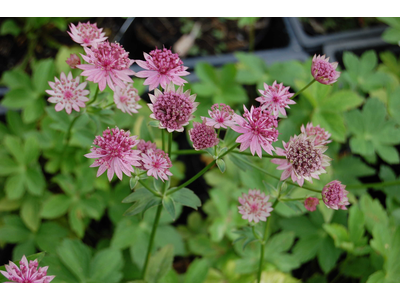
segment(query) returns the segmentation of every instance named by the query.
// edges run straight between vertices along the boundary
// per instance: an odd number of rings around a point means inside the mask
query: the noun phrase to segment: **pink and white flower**
[[[254,100],[261,102],[261,108],[270,111],[274,116],[278,116],[280,111],[282,115],[286,116],[286,112],[285,108],[290,108],[288,104],[296,104],[296,102],[290,99],[294,94],[289,92],[289,86],[287,87],[283,86],[283,83],[278,84],[275,80],[271,86],[264,83],[264,90],[258,90],[263,95]]]
[[[158,49],[152,50],[150,54],[144,53],[145,61],[141,60],[134,60],[140,67],[147,70],[138,72],[135,76],[142,78],[146,78],[144,85],[149,85],[149,89],[150,91],[156,88],[160,85],[165,89],[168,84],[172,82],[176,85],[180,86],[188,82],[180,77],[185,75],[191,74],[185,70],[189,68],[184,66],[182,61],[177,53],[172,53],[171,50],[164,48],[162,50]]]
[[[327,58],[326,59],[324,54],[322,57],[319,54],[318,56],[314,55],[312,62],[311,71],[312,75],[315,79],[317,81],[323,84],[328,85],[332,84],[337,81],[337,80],[340,76],[341,72],[336,71],[338,64],[337,62],[331,63],[329,63],[329,57]]]
[[[79,57],[75,54],[70,54],[70,56],[66,61],[66,62],[72,69],[76,69],[77,67],[81,62]]]
[[[172,166],[171,161],[167,153],[159,149],[154,150],[150,148],[146,152],[141,154],[144,170],[148,170],[147,175],[152,176],[156,179],[160,178],[162,181],[170,179],[167,177],[173,175],[169,170]]]
[[[108,39],[105,37],[105,33],[102,32],[102,28],[98,28],[96,23],[92,24],[88,21],[87,23],[83,23],[79,22],[77,26],[71,23],[69,27],[70,31],[72,31],[68,33],[74,41],[84,47],[94,46],[99,43]]]
[[[96,136],[93,145],[96,145],[91,148],[91,152],[83,156],[89,158],[96,158],[95,162],[89,167],[99,167],[97,174],[97,178],[107,170],[107,176],[110,182],[111,181],[115,173],[120,180],[122,180],[122,172],[131,177],[131,172],[135,172],[132,166],[140,166],[141,157],[138,155],[142,152],[138,150],[132,150],[131,148],[135,147],[140,141],[136,140],[137,136],[131,136],[129,131],[125,132],[125,131],[117,127],[110,130],[109,128],[103,131],[103,136]]]
[[[125,86],[124,88],[119,87],[121,86],[117,86],[115,87],[114,96],[114,101],[118,109],[120,109],[122,112],[127,113],[131,115],[133,113],[138,113],[138,108],[139,110],[142,106],[138,104],[140,97],[136,88],[135,89],[131,83],[124,82]]]
[[[341,182],[337,180],[335,180],[325,185],[322,191],[322,199],[326,206],[333,209],[338,210],[338,209],[347,210],[347,209],[346,205],[350,204],[347,197],[348,191],[345,190],[345,185],[341,184]]]
[[[20,267],[19,267],[13,262],[9,261],[9,265],[5,265],[6,272],[0,271],[1,274],[7,278],[10,282],[21,283],[50,283],[56,276],[47,276],[48,266],[38,268],[38,263],[37,259],[28,262],[27,258],[24,255],[19,263]]]
[[[137,145],[137,149],[142,152],[139,153],[143,154],[142,153],[146,154],[148,150],[153,149],[151,150],[156,151],[157,147],[155,143],[153,143],[150,141],[145,142],[144,140],[139,140],[139,142]],[[142,160],[140,162],[140,166],[138,166],[139,169],[146,170],[144,166],[144,164]]]
[[[301,127],[301,132],[305,134],[307,135],[305,136],[316,136],[314,142],[315,145],[323,145],[327,144],[331,142],[332,141],[327,139],[332,135],[324,129],[319,126],[321,125],[318,125],[314,127],[311,123],[307,123],[307,127],[304,127],[304,123]]]
[[[216,132],[215,131],[214,127],[210,126],[207,126],[204,120],[203,119],[203,123],[193,122],[193,128],[189,130],[189,133],[190,139],[193,143],[193,146],[195,150],[200,150],[209,148],[214,146],[218,144],[219,140]]]
[[[82,58],[89,64],[81,64],[76,67],[85,71],[80,74],[83,76],[88,76],[87,80],[98,83],[100,91],[104,90],[107,84],[115,92],[115,85],[125,88],[124,81],[129,82],[134,82],[128,75],[134,75],[133,71],[129,69],[133,62],[133,61],[128,58],[129,53],[124,50],[124,48],[117,43],[110,43],[107,41],[98,44],[90,49],[86,47],[84,48],[86,55],[81,54]]]
[[[309,211],[311,212],[316,210],[317,205],[318,205],[320,200],[318,198],[314,197],[309,197],[305,199],[304,204],[305,208]]]
[[[81,107],[85,107],[85,104],[89,99],[85,96],[89,94],[89,91],[85,89],[87,82],[80,83],[80,78],[79,76],[74,79],[71,72],[67,76],[62,72],[60,76],[60,80],[55,77],[55,82],[48,82],[52,90],[46,90],[46,93],[52,96],[48,98],[48,101],[52,103],[56,103],[55,110],[59,112],[64,108],[69,115],[72,111],[72,109],[79,112]]]
[[[262,193],[258,190],[254,189],[255,190],[249,190],[248,194],[243,193],[242,196],[238,199],[241,206],[238,207],[240,215],[242,213],[242,219],[246,219],[250,222],[254,221],[256,224],[260,221],[266,221],[267,217],[270,216],[270,212],[273,210],[271,202],[268,203],[269,197]]]
[[[233,119],[234,115],[235,115],[234,111],[229,107],[231,106],[222,103],[220,104],[216,104],[212,105],[211,110],[208,110],[209,116],[212,118],[202,117],[203,120],[207,120],[205,124],[208,126],[211,126],[217,129],[222,127],[223,128],[231,127],[235,125],[236,125],[236,123]]]
[[[239,125],[230,127],[236,132],[243,133],[236,140],[237,143],[241,143],[240,147],[240,151],[245,151],[249,146],[253,157],[256,151],[259,157],[262,158],[262,149],[271,155],[274,148],[271,143],[277,141],[278,131],[276,128],[278,125],[277,119],[268,112],[259,107],[255,109],[252,105],[250,113],[244,105],[244,112],[243,117],[236,115],[234,117],[234,121]]]

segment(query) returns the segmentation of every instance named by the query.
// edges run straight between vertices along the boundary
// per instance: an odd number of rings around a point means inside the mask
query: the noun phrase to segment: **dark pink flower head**
[[[296,180],[301,187],[304,183],[304,178],[312,183],[312,178],[319,179],[319,175],[326,172],[325,167],[330,165],[329,161],[332,160],[323,153],[329,148],[323,145],[315,145],[314,142],[315,136],[308,137],[303,133],[298,136],[291,137],[288,143],[283,142],[284,149],[279,148],[277,147],[275,152],[281,156],[286,156],[286,159],[272,159],[271,162],[280,165],[276,168],[279,170],[284,170],[281,176],[281,180],[284,180],[290,177],[294,183]]]
[[[157,147],[155,143],[153,143],[150,141],[145,142],[144,140],[139,140],[139,142],[137,145],[137,149],[142,153],[146,154],[149,149],[156,151]],[[138,166],[139,169],[146,170],[144,166],[144,165],[143,161],[140,161],[140,166]]]
[[[20,267],[10,261],[9,265],[5,265],[6,272],[0,271],[2,275],[4,275],[10,282],[23,283],[48,283],[52,281],[56,276],[46,276],[47,274],[48,267],[41,267],[38,269],[38,260],[30,261],[28,263],[27,259],[24,255],[19,263]]]
[[[308,124],[305,128],[303,124],[301,127],[301,132],[307,135],[308,136],[316,136],[314,142],[315,145],[323,145],[327,144],[331,142],[331,140],[328,140],[331,135],[331,134],[322,128],[318,125],[314,127],[311,123],[307,123]]]
[[[159,177],[162,181],[170,179],[167,177],[173,175],[169,170],[172,166],[171,161],[167,153],[159,149],[154,150],[150,148],[146,152],[141,154],[143,165],[145,170],[148,170],[147,175],[152,176],[157,179]]]
[[[81,62],[79,57],[75,54],[70,54],[70,56],[66,61],[66,62],[72,69],[76,69],[77,67]]]
[[[87,82],[80,83],[80,77],[73,78],[71,72],[67,76],[62,72],[60,76],[60,80],[55,77],[55,82],[48,82],[52,90],[46,90],[46,94],[47,93],[52,96],[47,100],[52,103],[57,103],[55,107],[55,111],[60,111],[64,108],[69,115],[73,109],[79,112],[81,107],[85,107],[85,104],[89,99],[85,96],[89,94],[89,91],[85,89]]]
[[[89,64],[83,64],[76,66],[80,69],[85,70],[80,74],[83,76],[88,76],[87,80],[98,83],[100,91],[104,90],[107,84],[111,89],[115,91],[115,85],[125,88],[123,81],[130,82],[134,81],[128,76],[134,74],[134,72],[128,68],[132,65],[133,61],[128,58],[129,53],[124,50],[124,48],[117,43],[110,43],[107,41],[98,44],[90,49],[86,47],[84,48],[86,55],[81,54],[82,58]]]
[[[138,104],[140,97],[137,90],[133,87],[132,83],[130,83],[124,82],[125,87],[121,89],[120,85],[115,87],[114,96],[114,101],[118,109],[120,109],[122,112],[127,113],[131,115],[133,113],[138,113],[138,108],[139,110],[142,106]]]
[[[259,107],[255,109],[252,105],[250,113],[244,105],[244,112],[243,117],[235,114],[234,119],[238,125],[230,127],[236,132],[243,133],[236,140],[237,143],[241,143],[240,147],[240,151],[243,151],[249,147],[253,156],[256,151],[259,157],[262,158],[262,152],[261,148],[272,156],[273,145],[272,147],[271,143],[277,141],[278,131],[276,128],[278,125],[276,118],[266,111]]]
[[[304,205],[307,210],[313,212],[311,211],[315,211],[317,206],[319,203],[319,199],[315,197],[309,197],[305,199]]]
[[[262,193],[258,190],[254,189],[255,190],[249,190],[248,194],[243,193],[241,198],[240,196],[238,200],[241,205],[238,208],[240,213],[243,219],[248,219],[249,223],[253,221],[257,224],[260,220],[262,221],[266,221],[267,217],[270,216],[270,212],[273,210],[272,205],[269,201],[269,197]]]
[[[92,24],[88,21],[87,23],[83,23],[79,22],[77,27],[71,23],[69,27],[71,32],[68,33],[74,41],[84,47],[94,46],[99,43],[108,39],[105,37],[105,33],[102,32],[102,28],[98,28],[96,23]]]
[[[218,144],[219,140],[216,132],[215,131],[214,127],[210,126],[207,126],[204,120],[203,119],[203,123],[193,122],[193,128],[189,130],[189,133],[190,139],[193,143],[193,146],[195,150],[200,150],[209,148],[214,146]]]
[[[289,92],[289,86],[285,87],[282,83],[278,84],[275,80],[271,86],[264,83],[265,90],[258,90],[263,95],[254,100],[261,102],[261,108],[270,111],[274,116],[278,116],[280,111],[281,114],[286,116],[286,112],[285,108],[290,108],[288,104],[296,104],[296,102],[290,99],[294,94]]]
[[[110,130],[109,128],[103,131],[103,136],[96,136],[96,137],[93,143],[95,146],[91,148],[91,153],[83,155],[88,158],[96,158],[95,162],[89,167],[99,167],[97,174],[97,178],[107,170],[107,174],[109,181],[111,181],[115,173],[120,180],[122,180],[122,172],[130,177],[133,170],[132,166],[140,166],[140,161],[141,159],[139,155],[142,151],[130,149],[139,143],[136,136],[131,136],[129,131],[125,132],[125,131],[117,127]]]
[[[333,63],[329,63],[329,57],[327,58],[326,59],[324,54],[322,57],[319,54],[317,57],[315,54],[312,60],[311,72],[313,77],[319,82],[323,84],[328,85],[333,83],[336,82],[339,77],[341,73],[341,72],[336,71],[338,64],[337,62]]]
[[[350,204],[347,197],[348,191],[345,190],[345,185],[341,184],[341,182],[336,180],[333,181],[325,185],[322,191],[322,198],[326,206],[333,209],[338,210],[338,209],[347,210],[346,205]]]
[[[237,124],[235,122],[233,119],[234,114],[235,115],[234,111],[230,107],[229,105],[226,105],[222,103],[220,104],[214,104],[208,112],[211,119],[206,117],[202,117],[203,120],[206,120],[206,125],[208,126],[212,126],[217,129],[221,127],[224,128],[231,127]]]
[[[156,88],[160,85],[165,89],[168,84],[172,82],[176,85],[180,86],[188,82],[179,76],[185,76],[191,74],[185,70],[189,68],[184,66],[182,61],[177,53],[172,53],[171,50],[164,48],[162,50],[156,49],[150,52],[150,54],[144,53],[145,61],[141,60],[134,60],[138,65],[147,70],[138,72],[135,76],[142,78],[147,78],[144,83],[144,85],[149,85],[149,89],[150,91]]]
[[[190,89],[183,93],[183,86],[181,86],[175,91],[174,83],[170,82],[163,93],[157,89],[155,90],[154,95],[150,94],[149,95],[152,104],[147,104],[152,112],[150,117],[159,121],[160,121],[159,128],[162,129],[166,128],[170,132],[176,131],[181,132],[184,130],[184,126],[188,125],[190,120],[194,118],[193,112],[196,110],[199,103],[195,102],[196,94],[190,96]]]

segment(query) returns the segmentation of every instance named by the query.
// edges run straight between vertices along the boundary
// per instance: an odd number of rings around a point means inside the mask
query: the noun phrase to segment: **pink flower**
[[[333,209],[338,210],[338,209],[347,210],[346,205],[350,204],[347,197],[348,191],[345,190],[345,185],[341,184],[341,182],[336,180],[333,181],[325,185],[322,191],[322,199],[326,206]]]
[[[12,282],[21,283],[48,283],[52,281],[56,276],[46,276],[47,274],[48,266],[38,268],[38,263],[37,259],[28,263],[27,259],[24,255],[19,263],[20,267],[13,263],[14,262],[9,261],[9,265],[5,265],[6,272],[0,271],[6,278]]]
[[[150,141],[146,142],[143,140],[139,140],[139,142],[137,145],[137,149],[142,153],[146,154],[149,149],[151,149],[154,151],[156,151],[157,147],[155,143],[153,143]],[[139,169],[146,170],[144,166],[144,164],[142,160],[140,162],[140,166],[138,166]]]
[[[242,133],[242,135],[237,138],[236,142],[241,143],[240,147],[240,151],[243,151],[249,147],[253,157],[256,151],[259,157],[262,158],[262,152],[261,147],[268,153],[272,155],[273,146],[271,144],[277,140],[278,134],[278,130],[274,127],[278,126],[276,118],[275,118],[266,111],[259,107],[255,109],[252,105],[250,113],[244,105],[244,111],[243,118],[235,114],[234,119],[238,125],[230,127],[237,132]]]
[[[131,115],[133,113],[138,113],[138,108],[139,110],[142,106],[138,104],[140,97],[138,94],[137,88],[136,90],[131,83],[128,83],[124,82],[125,86],[124,88],[119,87],[121,86],[117,86],[115,87],[114,96],[114,101],[118,109],[120,109],[122,112],[127,113]]]
[[[106,40],[105,33],[102,32],[102,28],[98,28],[96,23],[91,25],[89,21],[87,23],[83,23],[79,22],[77,27],[71,23],[69,27],[70,31],[72,31],[68,33],[74,41],[84,47],[94,46],[97,44]]]
[[[318,56],[314,55],[312,62],[311,71],[312,75],[315,79],[317,81],[323,84],[328,85],[333,83],[336,82],[339,77],[341,73],[341,72],[336,71],[337,66],[338,64],[337,62],[333,63],[329,63],[329,57],[327,58],[326,59],[324,54],[322,57],[319,54]]]
[[[223,128],[231,127],[237,124],[235,122],[233,119],[234,114],[235,115],[234,111],[229,106],[222,103],[220,104],[214,104],[208,112],[211,118],[211,119],[206,117],[202,117],[203,120],[206,120],[206,125],[208,126],[212,126],[217,129],[222,127]]]
[[[190,139],[193,143],[193,146],[195,150],[200,150],[209,148],[214,146],[218,144],[219,140],[217,134],[212,126],[207,126],[204,120],[203,119],[203,123],[193,122],[193,128],[189,130],[189,133]]]
[[[69,58],[66,61],[66,62],[72,69],[76,69],[76,66],[80,64],[81,62],[79,57],[75,54],[71,54]]]
[[[122,180],[122,172],[130,177],[133,170],[132,166],[140,166],[140,151],[131,149],[139,143],[136,136],[131,136],[129,131],[125,132],[117,127],[112,129],[107,129],[103,132],[103,136],[96,136],[93,144],[98,147],[91,147],[91,153],[83,155],[88,158],[96,158],[95,162],[90,167],[99,167],[97,174],[97,178],[107,170],[107,174],[109,181],[111,181],[115,173],[119,179]]]
[[[113,91],[115,89],[114,83],[122,88],[125,88],[123,81],[129,82],[133,82],[131,78],[127,75],[132,75],[135,73],[128,68],[132,65],[133,61],[128,58],[128,54],[120,45],[116,43],[103,42],[98,44],[90,49],[86,47],[84,49],[87,55],[81,55],[82,57],[88,64],[83,64],[76,66],[80,69],[85,70],[80,74],[83,76],[88,76],[87,80],[98,83],[100,91],[104,90],[107,84]]]
[[[275,151],[279,156],[286,156],[286,159],[272,159],[271,162],[280,165],[276,168],[279,170],[284,170],[281,176],[281,180],[284,180],[291,176],[293,182],[297,182],[301,187],[304,183],[304,178],[312,183],[312,178],[319,179],[319,175],[326,172],[325,167],[330,165],[329,161],[332,160],[323,153],[329,148],[323,145],[315,145],[314,142],[315,136],[308,137],[303,133],[298,136],[291,137],[288,143],[283,142],[284,149],[279,148],[277,147]]]
[[[304,203],[305,208],[309,211],[311,211],[311,212],[316,210],[316,207],[319,203],[319,199],[315,197],[307,197]]]
[[[148,170],[147,175],[152,176],[157,179],[159,178],[163,181],[168,180],[168,176],[172,176],[173,175],[169,170],[172,166],[171,160],[169,159],[168,154],[163,151],[159,149],[155,150],[149,148],[146,152],[141,154],[142,160],[144,164],[144,170]]]
[[[150,116],[152,118],[160,121],[159,129],[163,129],[166,128],[170,132],[176,131],[181,132],[184,130],[184,126],[188,125],[190,120],[194,118],[193,112],[196,110],[199,103],[194,102],[196,98],[196,94],[190,96],[190,89],[183,93],[183,86],[181,86],[175,91],[174,83],[170,82],[167,86],[163,94],[159,89],[155,89],[154,95],[150,94],[149,95],[152,104],[147,104],[152,112]]]
[[[316,136],[314,143],[316,145],[323,145],[327,144],[331,142],[331,140],[328,140],[331,135],[330,133],[326,131],[318,125],[314,127],[311,123],[306,123],[308,124],[305,128],[303,124],[301,127],[301,132],[305,134],[307,135],[305,136]]]
[[[189,67],[184,67],[183,63],[178,54],[172,52],[164,47],[163,50],[157,49],[150,52],[150,55],[144,52],[145,61],[141,60],[135,60],[136,63],[141,67],[147,70],[138,72],[135,76],[142,78],[147,78],[144,83],[144,85],[149,85],[149,89],[150,91],[156,88],[160,85],[165,89],[168,83],[172,82],[176,85],[180,86],[188,82],[179,77],[184,76],[191,74],[185,70]]]
[[[60,76],[60,80],[55,77],[55,82],[48,82],[52,90],[46,90],[47,93],[52,96],[47,100],[52,103],[57,103],[54,110],[59,111],[65,108],[66,111],[69,115],[73,109],[79,112],[81,107],[85,107],[85,104],[89,99],[85,96],[89,94],[89,91],[84,89],[88,82],[79,83],[80,77],[73,78],[71,72],[68,75],[68,77],[62,72]]]
[[[263,96],[256,98],[255,100],[261,102],[261,108],[270,111],[274,116],[278,116],[280,111],[282,115],[286,116],[285,108],[290,108],[288,104],[296,104],[296,102],[290,99],[294,94],[289,92],[289,86],[285,87],[282,83],[278,84],[275,80],[271,86],[264,83],[265,90],[258,90]]]
[[[269,197],[262,193],[258,190],[254,189],[255,190],[249,190],[248,194],[242,194],[242,197],[239,197],[239,201],[242,206],[238,207],[240,215],[242,213],[242,219],[246,219],[250,222],[254,221],[256,224],[260,221],[266,221],[267,217],[270,216],[270,212],[273,210],[272,205],[269,201]]]

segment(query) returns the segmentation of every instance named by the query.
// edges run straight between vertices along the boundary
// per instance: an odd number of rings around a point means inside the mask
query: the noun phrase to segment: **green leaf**
[[[118,224],[114,232],[113,236],[111,240],[111,247],[121,250],[127,248],[135,242],[137,242],[135,238],[136,238],[138,229],[138,223],[133,221],[135,219],[129,219],[123,218]]]
[[[370,50],[363,53],[360,59],[360,68],[359,70],[360,74],[366,74],[372,72],[375,68],[377,66],[378,60],[377,56],[374,50]]]
[[[354,54],[351,52],[347,52],[346,50],[343,55],[343,62],[345,67],[348,72],[354,74],[358,74],[359,72],[359,64],[358,57]]]
[[[148,267],[145,274],[144,278],[147,282],[154,283],[158,282],[171,268],[173,259],[174,251],[172,245],[167,245],[161,249],[155,254],[150,258]]]
[[[319,264],[321,268],[325,274],[330,272],[336,264],[337,261],[341,253],[340,249],[335,248],[333,241],[330,237],[325,237],[321,242],[321,247],[319,248],[317,256]]]
[[[69,234],[69,230],[68,230],[55,222],[46,222],[42,223],[37,233],[36,234],[35,241],[39,249],[48,253],[56,253],[57,248],[61,242],[61,240],[65,238]]]
[[[289,250],[293,243],[295,238],[295,236],[294,232],[290,232],[284,231],[283,232],[273,235],[267,242],[265,249],[266,253],[272,253],[283,252]]]
[[[364,128],[363,115],[362,115],[360,110],[352,110],[344,114],[346,123],[349,129],[349,131],[357,135],[361,135],[363,134],[365,130]]]
[[[206,278],[209,271],[210,267],[208,260],[196,258],[195,260],[191,262],[185,274],[185,283],[203,283]]]
[[[220,76],[221,74],[221,80],[220,82],[222,86],[225,86],[230,87],[234,81],[236,74],[236,68],[234,64],[228,63],[229,64],[224,64],[221,70]]]
[[[21,30],[17,24],[13,19],[6,19],[2,24],[0,30],[0,35],[5,35],[10,34],[16,37],[17,36],[20,34]]]
[[[175,204],[173,198],[169,196],[167,196],[163,198],[162,203],[167,212],[168,212],[174,221],[176,218],[175,208]]]
[[[46,184],[44,176],[38,164],[34,167],[28,168],[26,174],[26,185],[27,189],[31,194],[39,196],[42,195]]]
[[[41,94],[45,94],[45,90],[50,88],[48,84],[49,81],[54,81],[55,67],[54,60],[51,58],[47,58],[49,59],[44,59],[39,61],[38,63],[34,65],[33,69],[32,82],[33,86],[38,93]]]
[[[219,242],[222,240],[227,229],[227,222],[225,218],[223,217],[219,217],[221,218],[216,218],[208,228],[208,230],[210,233],[212,242]]]
[[[67,211],[71,203],[71,201],[69,197],[63,194],[57,194],[59,195],[54,195],[52,196],[44,202],[41,212],[41,216],[44,218],[49,219],[57,218],[65,214],[66,214]]]
[[[25,191],[25,184],[24,186],[25,180],[25,175],[23,174],[18,173],[9,177],[6,179],[5,188],[5,192],[7,196],[10,200],[17,199],[21,198]]]
[[[380,157],[385,161],[390,164],[398,164],[400,161],[399,155],[395,147],[386,145],[379,144],[377,145],[376,146],[376,150]]]
[[[36,99],[37,95],[29,89],[25,87],[20,87],[11,90],[5,95],[3,101],[2,100],[2,105],[8,108],[16,108],[14,109],[24,108]]]
[[[390,230],[387,225],[377,223],[373,228],[372,233],[373,239],[370,240],[370,244],[373,249],[378,253],[385,258],[387,258],[389,250],[391,237],[391,233]]]
[[[216,73],[214,68],[208,63],[202,62],[200,62],[196,64],[195,68],[195,72],[198,77],[203,81],[214,84],[217,84],[218,81]]]
[[[318,124],[323,128],[332,134],[332,139],[342,143],[345,141],[346,127],[344,126],[344,122],[343,117],[341,113],[320,111],[321,112],[315,112],[312,117],[312,121],[314,124]]]
[[[335,245],[338,248],[343,248],[350,251],[353,250],[354,246],[350,243],[349,242],[349,236],[346,227],[340,224],[332,223],[334,224],[323,224],[323,227],[328,234],[333,238]]]
[[[24,108],[22,115],[22,120],[23,118],[24,123],[28,124],[33,122],[37,120],[43,115],[44,111],[45,103],[44,99],[40,98],[38,98],[33,101],[29,102]]]
[[[142,199],[148,200],[154,196],[152,193],[145,188],[140,188],[136,190],[122,200],[122,203],[129,203],[136,202]]]
[[[349,217],[348,221],[349,233],[349,239],[356,245],[357,245],[363,236],[365,231],[364,227],[365,221],[363,212],[361,211],[357,205],[352,205],[349,210]]]
[[[388,256],[387,265],[387,277],[388,281],[393,282],[400,282],[400,263],[399,259],[400,255],[400,227],[397,227],[396,231],[395,232],[392,237]]]
[[[285,218],[281,219],[279,223],[285,231],[291,231],[295,232],[297,236],[301,237],[305,237],[317,235],[318,233],[318,227],[317,227],[305,216],[297,216],[299,217]]]
[[[3,74],[2,78],[2,82],[12,90],[15,89],[20,88],[24,88],[29,90],[32,89],[31,81],[29,75],[23,71],[19,69],[11,69],[13,70],[5,71]]]
[[[105,249],[98,252],[94,257],[91,262],[90,267],[90,282],[107,283],[116,283],[121,280],[123,275],[121,271],[123,264],[123,260],[121,251],[114,249]]]
[[[360,206],[361,210],[364,214],[365,220],[365,224],[367,229],[371,234],[375,224],[381,224],[387,226],[389,222],[387,214],[385,210],[382,206],[378,200],[373,200],[368,194],[364,194],[361,198],[359,204],[360,202]]]
[[[352,91],[346,90],[341,90],[336,92],[330,97],[322,102],[318,106],[321,110],[329,112],[330,111],[341,112],[349,110],[357,107],[362,104],[363,100],[359,95]]]
[[[19,167],[12,159],[7,156],[2,156],[2,158],[0,161],[0,176],[6,176],[10,175],[19,171]]]
[[[69,212],[68,217],[70,226],[72,230],[76,233],[79,238],[83,238],[85,231],[85,226],[83,220],[83,214],[82,209],[81,209],[76,206],[74,206]]]
[[[385,274],[384,272],[380,270],[381,271],[377,271],[369,276],[367,280],[367,283],[384,283],[386,282],[385,278]]]
[[[187,206],[197,210],[197,208],[201,206],[201,201],[199,197],[192,191],[186,188],[183,188],[173,193],[171,196],[175,202],[179,203],[185,206]],[[173,188],[170,190],[172,191],[175,189]]]
[[[351,150],[356,154],[360,154],[365,156],[374,154],[373,145],[371,141],[366,140],[362,137],[358,136],[353,136],[350,140],[350,142],[349,142]]]
[[[24,153],[25,163],[27,165],[37,160],[40,154],[40,150],[39,145],[37,138],[33,136],[29,136],[25,141],[24,149]]]
[[[152,194],[151,193],[151,197],[139,200],[136,201],[124,214],[124,216],[131,216],[147,211],[149,208],[160,205],[162,201],[160,197],[157,197]]]
[[[226,169],[226,165],[223,159],[217,159],[216,163],[218,167],[222,174],[223,173],[224,173]]]
[[[16,160],[19,164],[24,165],[24,153],[21,141],[18,137],[7,135],[5,138],[4,143],[7,148],[9,152]]]
[[[317,234],[313,234],[315,235],[308,235],[306,236],[301,238],[296,244],[293,249],[293,254],[297,260],[301,263],[307,262],[316,256],[319,248],[321,245],[322,240],[321,239],[321,235]]]
[[[71,273],[68,269],[61,261],[56,255],[47,255],[43,260],[43,265],[48,266],[49,266],[48,274],[54,275],[57,276],[53,279],[52,283],[78,283],[79,279]]]
[[[14,215],[15,216],[12,216],[4,217],[4,222],[5,224],[1,227],[0,228],[0,241],[11,243],[17,243],[22,242],[28,239],[31,234],[31,233],[25,226],[22,221],[19,217]]]
[[[398,44],[398,43],[400,39],[400,29],[394,28],[388,28],[382,35],[382,39],[387,42],[390,43],[394,44]]]
[[[36,232],[39,228],[41,222],[40,213],[40,200],[34,197],[30,197],[24,201],[21,208],[20,215],[25,224],[31,231]]]
[[[155,237],[155,241],[154,241],[156,250],[159,247],[163,247],[170,244],[173,246],[174,250],[174,255],[185,256],[186,254],[186,249],[185,251],[186,246],[183,240],[182,236],[176,228],[170,225],[160,225],[157,230]]]

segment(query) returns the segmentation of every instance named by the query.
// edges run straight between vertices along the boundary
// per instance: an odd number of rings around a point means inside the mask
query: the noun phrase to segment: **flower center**
[[[64,98],[67,100],[71,100],[72,96],[73,98],[73,93],[69,90],[66,90],[64,93]]]
[[[305,140],[299,139],[293,141],[289,146],[287,150],[287,158],[292,164],[294,169],[297,174],[304,177],[308,177],[314,172],[321,168],[322,162],[322,154],[320,149],[314,147],[311,141],[307,139]]]

